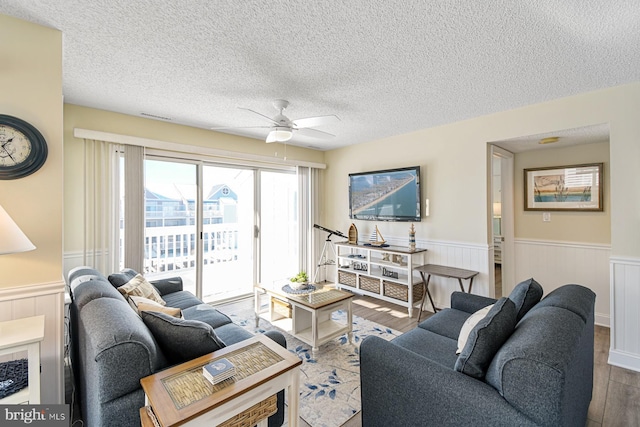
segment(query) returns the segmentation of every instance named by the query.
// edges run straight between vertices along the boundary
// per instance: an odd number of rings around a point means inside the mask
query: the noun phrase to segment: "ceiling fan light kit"
[[[281,128],[277,127],[269,133],[266,139],[266,143],[277,142],[285,142],[289,140],[293,137],[293,131],[289,128]]]
[[[330,115],[310,117],[291,120],[284,115],[284,111],[289,105],[289,101],[282,99],[277,99],[273,101],[273,106],[279,111],[273,118],[248,108],[238,107],[261,117],[271,122],[271,126],[243,126],[226,128],[222,127],[212,129],[216,130],[231,129],[235,129],[266,128],[270,130],[266,138],[265,142],[269,143],[276,142],[285,142],[291,140],[295,131],[305,137],[328,139],[335,137],[335,135],[322,131],[313,128],[338,122],[341,120],[335,115]]]

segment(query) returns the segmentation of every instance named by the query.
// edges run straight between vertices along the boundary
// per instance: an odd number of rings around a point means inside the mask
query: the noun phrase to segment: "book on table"
[[[213,384],[216,384],[229,378],[235,375],[236,372],[235,367],[228,359],[222,358],[203,366],[203,376]]]

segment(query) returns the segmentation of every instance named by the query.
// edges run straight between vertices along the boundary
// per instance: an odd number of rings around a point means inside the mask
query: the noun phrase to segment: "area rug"
[[[350,344],[346,335],[341,336],[320,346],[314,357],[310,346],[285,333],[288,350],[298,355],[302,360],[300,390],[300,417],[312,427],[337,427],[342,425],[361,410],[360,394],[359,365],[359,346],[364,338],[371,335],[378,336],[388,341],[402,333],[353,315],[353,338]],[[230,316],[234,322],[252,332],[262,332],[276,328],[262,318],[256,330],[253,311]],[[343,310],[333,314],[333,319],[345,322],[346,314]]]

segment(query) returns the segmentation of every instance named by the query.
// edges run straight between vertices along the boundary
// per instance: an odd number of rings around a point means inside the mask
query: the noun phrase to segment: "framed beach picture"
[[[524,169],[524,211],[603,211],[603,163]]]

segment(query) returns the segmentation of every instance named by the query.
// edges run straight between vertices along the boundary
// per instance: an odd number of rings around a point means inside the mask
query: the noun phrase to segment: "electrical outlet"
[[[551,220],[551,216],[550,212],[543,212],[542,216],[543,218],[543,222],[550,222]]]
[[[424,216],[427,217],[429,216],[429,198],[425,199],[425,211]]]

